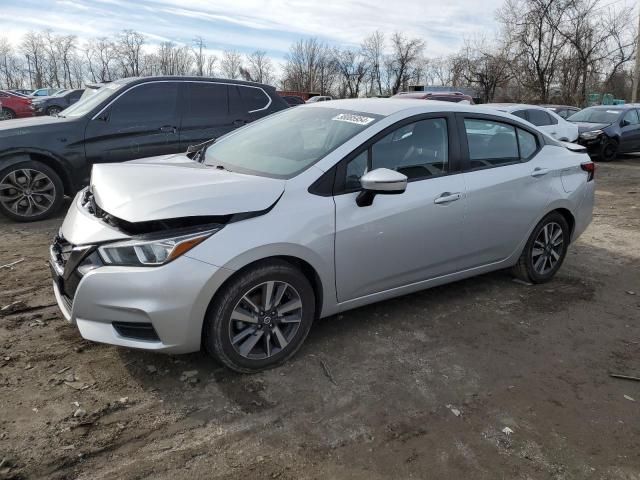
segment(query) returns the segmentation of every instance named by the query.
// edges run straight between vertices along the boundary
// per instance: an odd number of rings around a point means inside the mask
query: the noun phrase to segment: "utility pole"
[[[639,26],[637,34],[636,56],[635,63],[634,74],[633,79],[632,102],[633,103],[637,102],[638,91],[640,76],[640,10],[639,13]]]

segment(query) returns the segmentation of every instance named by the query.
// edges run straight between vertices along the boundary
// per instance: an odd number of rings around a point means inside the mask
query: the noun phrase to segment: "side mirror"
[[[356,202],[359,207],[370,206],[373,202],[375,195],[380,194],[402,194],[406,189],[408,177],[396,171],[385,168],[378,168],[363,175],[360,180],[362,188],[363,189],[356,198]]]
[[[630,122],[624,119],[621,122],[621,127],[625,127],[631,124],[630,123]]]

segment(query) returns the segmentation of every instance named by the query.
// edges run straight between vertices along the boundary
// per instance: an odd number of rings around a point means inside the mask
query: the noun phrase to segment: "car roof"
[[[181,76],[178,75],[174,76],[158,76],[136,77],[128,77],[116,80],[109,83],[123,85],[127,84],[142,83],[150,81],[191,81],[206,82],[210,81],[215,82],[221,82],[231,84],[254,86],[262,88],[275,88],[270,85],[241,80],[235,80],[222,78],[212,77],[186,76]]]
[[[305,105],[305,108],[328,108],[344,110],[349,110],[383,116],[388,116],[407,111],[414,110],[416,115],[420,113],[455,112],[483,113],[485,114],[502,116],[496,109],[488,108],[481,106],[464,104],[433,100],[390,98],[362,98],[354,99],[334,100],[330,102],[311,103]],[[512,119],[513,118],[510,114],[508,118]]]
[[[627,110],[633,108],[640,108],[640,104],[636,104],[630,103],[629,104],[613,105],[598,105],[592,106],[587,108],[603,110],[618,110],[622,111]]]
[[[580,107],[573,106],[569,105],[551,104],[541,104],[543,105],[539,105],[539,106],[547,108],[558,108],[575,109],[580,110]]]
[[[507,112],[511,112],[516,110],[527,109],[545,110],[546,112],[546,107],[540,105],[536,105],[513,103],[488,103],[483,105],[487,107]]]

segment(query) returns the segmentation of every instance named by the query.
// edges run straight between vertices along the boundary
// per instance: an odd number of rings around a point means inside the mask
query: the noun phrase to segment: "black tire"
[[[8,120],[16,118],[16,114],[10,109],[6,108],[2,108],[1,115],[0,114],[1,119]]]
[[[302,345],[308,334],[315,316],[315,295],[311,284],[300,270],[290,263],[282,260],[267,260],[252,267],[232,278],[216,295],[208,311],[203,328],[203,343],[208,353],[232,370],[242,373],[254,373],[280,365],[293,356]],[[267,282],[283,282],[291,286],[301,301],[301,319],[287,345],[276,353],[264,358],[249,358],[240,354],[232,342],[232,333],[237,334],[231,316],[247,295],[254,289],[259,288]],[[256,348],[264,348],[264,341],[268,342],[267,333],[271,339],[272,330],[262,330],[261,344]],[[252,323],[245,326],[254,328],[254,333],[243,338],[255,337],[259,333]],[[287,325],[279,324],[283,328],[292,328]],[[271,324],[267,328],[277,328]],[[266,327],[264,323],[259,328]]]
[[[606,140],[600,148],[598,155],[598,160],[604,162],[610,162],[616,160],[618,153],[618,143],[614,140]]]
[[[41,220],[48,218],[55,214],[60,208],[63,202],[64,196],[64,186],[59,176],[52,168],[41,162],[30,160],[25,160],[0,170],[0,212],[7,217],[19,222],[29,222]],[[4,198],[15,196],[17,191],[3,186],[8,184],[5,181],[12,172],[18,173],[23,170],[34,171],[43,174],[51,184],[52,188],[43,193],[47,193],[46,204],[42,201],[45,197],[36,193],[32,194],[33,202],[42,202],[37,205],[44,210],[28,215],[18,207],[17,211],[10,208],[10,204],[5,203]],[[47,205],[45,210],[43,205]]]
[[[52,116],[60,113],[62,110],[60,107],[56,106],[52,106],[47,109],[47,115]]]
[[[570,229],[565,217],[558,212],[551,212],[538,223],[531,234],[517,263],[512,269],[512,274],[517,278],[523,281],[537,284],[547,282],[553,278],[561,266],[565,258],[570,238]],[[544,236],[543,229],[551,224],[560,226],[562,234],[562,243],[559,254],[556,249],[555,251],[560,257],[548,271],[541,272],[536,268],[534,260],[534,247],[539,253],[540,247],[538,238],[541,234]],[[547,251],[548,245],[544,245],[543,251]],[[536,260],[540,260],[540,256],[535,256]]]

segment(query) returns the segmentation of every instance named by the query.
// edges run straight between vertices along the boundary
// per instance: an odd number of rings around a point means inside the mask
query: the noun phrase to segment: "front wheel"
[[[570,230],[566,220],[559,212],[552,212],[540,221],[533,231],[517,263],[513,268],[513,275],[524,281],[534,283],[545,283],[552,279],[564,261],[570,239]]]
[[[617,158],[618,148],[618,144],[612,140],[608,140],[601,146],[598,158],[600,161],[607,162],[613,161]]]
[[[56,106],[53,106],[48,108],[47,113],[50,116],[55,116],[59,114],[62,110],[61,108]]]
[[[222,288],[209,309],[203,331],[203,343],[208,352],[226,366],[241,373],[252,373],[271,368],[283,363],[297,352],[307,336],[315,315],[315,296],[312,286],[301,271],[286,261],[274,260],[264,262],[241,273]]]
[[[59,209],[63,202],[64,192],[62,181],[55,171],[48,166],[38,161],[24,161],[0,170],[0,213],[16,221],[25,222],[40,220],[50,217]]]

